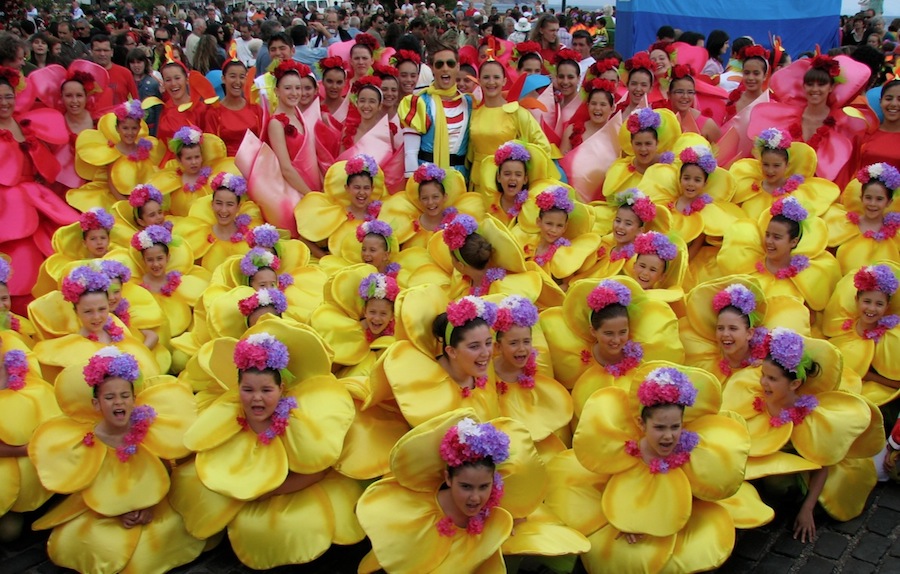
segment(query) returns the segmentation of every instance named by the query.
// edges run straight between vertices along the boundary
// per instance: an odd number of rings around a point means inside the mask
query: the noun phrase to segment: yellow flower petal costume
[[[618,136],[619,143],[624,157],[616,160],[608,169],[603,185],[603,195],[608,199],[616,193],[632,187],[640,187],[643,175],[635,170],[633,163],[635,156],[631,141],[631,133],[627,127],[627,121],[623,121]],[[665,109],[653,110],[660,115],[661,125],[657,129],[658,153],[660,154],[671,151],[676,141],[682,135],[680,123],[674,113]],[[698,136],[701,142],[705,142],[702,136]]]
[[[228,257],[234,255],[243,255],[250,249],[245,238],[234,236],[231,241],[219,239],[213,232],[213,227],[216,222],[212,209],[212,196],[206,196],[195,200],[190,212],[190,216],[180,221],[178,231],[190,247],[195,257],[199,258],[201,266],[211,272]],[[246,215],[250,217],[249,229],[262,223],[262,217],[258,206],[248,199],[242,199],[239,204],[238,215]]]
[[[185,217],[189,215],[190,209],[194,201],[199,198],[211,195],[213,191],[210,187],[210,181],[215,174],[224,171],[239,174],[234,165],[234,158],[228,158],[225,143],[217,136],[210,133],[204,133],[200,147],[203,164],[210,172],[204,183],[197,190],[187,184],[177,159],[169,160],[164,167],[153,175],[149,183],[159,189],[167,200],[167,210],[176,216]],[[200,183],[199,178],[194,186]]]

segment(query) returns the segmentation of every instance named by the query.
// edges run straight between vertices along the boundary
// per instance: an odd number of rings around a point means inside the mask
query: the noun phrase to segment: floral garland
[[[571,245],[570,241],[563,237],[560,237],[552,243],[544,253],[535,256],[534,259],[535,263],[542,267],[550,262],[554,256],[557,250],[561,247],[567,247]]]
[[[144,138],[140,138],[137,144],[137,149],[127,155],[127,159],[134,162],[148,159],[152,148],[152,143],[148,140]]]
[[[271,422],[269,427],[264,431],[256,434],[259,442],[265,445],[269,445],[277,437],[284,435],[289,424],[290,420],[290,411],[297,408],[297,402],[295,397],[283,397],[278,402],[271,417]],[[239,416],[236,421],[244,432],[251,429],[245,417]]]
[[[130,429],[123,439],[123,443],[116,447],[116,455],[121,462],[127,462],[131,456],[137,453],[137,447],[142,443],[157,415],[156,411],[150,405],[141,405],[134,408],[130,416]]]
[[[794,277],[809,267],[810,263],[808,257],[804,255],[796,255],[791,258],[789,266],[778,271],[774,274],[777,279],[785,279]],[[756,263],[756,270],[761,273],[765,274],[767,271],[764,262],[761,261]]]
[[[799,174],[794,174],[788,178],[783,185],[770,192],[770,196],[777,198],[792,193],[798,189],[800,185],[805,182],[805,177]],[[759,191],[765,189],[756,181],[751,187],[753,191]]]
[[[517,193],[515,197],[513,206],[506,210],[506,214],[512,219],[514,219],[519,215],[524,204],[528,198],[528,189],[523,189]]]
[[[863,185],[872,181],[878,181],[888,189],[892,193],[900,187],[900,172],[890,164],[882,162],[869,165],[861,169],[857,172],[856,177]]]
[[[789,422],[795,425],[801,424],[808,415],[818,406],[819,402],[815,395],[803,395],[798,398],[793,407],[786,408],[781,410],[778,415],[771,416],[769,422],[770,426],[775,427],[780,427]],[[757,412],[762,413],[766,412],[766,403],[764,397],[758,395],[753,402],[753,409]]]
[[[395,333],[395,320],[391,318],[391,320],[385,328],[380,334],[375,334],[367,327],[365,331],[366,341],[370,344],[379,338],[385,336],[393,336]]]
[[[496,151],[494,155],[494,162],[497,167],[508,161],[517,161],[521,162],[527,166],[528,163],[531,159],[531,155],[525,146],[514,141],[508,141],[500,146]]]
[[[863,339],[872,340],[877,344],[887,332],[900,324],[900,316],[892,314],[882,317],[878,322],[876,327],[863,330]],[[852,330],[854,323],[854,319],[846,319],[842,324],[842,330],[847,331]]]
[[[741,361],[738,369],[742,369],[751,366],[757,366],[767,356],[766,336],[768,333],[767,329],[763,327],[756,327],[754,333],[749,342],[749,347],[750,355]],[[734,371],[726,358],[720,360],[718,365],[720,370],[726,377],[730,377]]]
[[[160,293],[166,297],[171,297],[180,285],[182,282],[182,273],[178,271],[172,271],[166,274],[166,284],[161,288]]]
[[[18,391],[25,387],[25,379],[29,370],[27,358],[24,351],[15,349],[6,352],[3,359],[3,363],[7,374],[7,388],[14,391]]]
[[[487,377],[477,377],[474,381],[474,388],[470,388],[466,387],[461,388],[461,395],[463,398],[467,398],[471,396],[473,390],[478,389],[484,389],[486,385],[487,381]]]
[[[103,328],[107,333],[109,335],[112,342],[121,342],[124,338],[124,330],[116,324],[110,316]],[[86,338],[93,342],[99,342],[99,336],[95,333],[89,333]]]
[[[72,303],[77,303],[82,295],[93,292],[108,292],[110,281],[109,277],[95,266],[89,265],[84,265],[78,267],[71,271],[67,277],[63,280],[61,291],[66,301]]]
[[[229,241],[232,243],[238,243],[245,240],[246,235],[249,231],[249,225],[252,220],[249,214],[240,214],[235,218],[234,222],[237,228],[237,230],[230,236]],[[211,244],[217,242],[217,237],[211,232],[207,237],[207,241]]]
[[[863,232],[864,238],[873,239],[879,242],[895,238],[900,227],[900,212],[889,212],[883,218],[882,225],[878,231],[870,230]],[[855,225],[859,225],[861,219],[860,214],[853,212],[848,212],[846,216],[849,221]]]
[[[92,230],[97,230],[102,229],[108,232],[111,230],[115,222],[114,217],[101,207],[95,207],[81,214],[79,221],[81,230],[85,232]]]
[[[688,216],[701,211],[709,204],[713,202],[712,197],[708,194],[704,193],[690,201],[689,205],[682,210],[680,210],[682,214]],[[675,209],[675,202],[669,202],[669,209]]]
[[[617,261],[623,259],[629,259],[634,256],[635,252],[635,248],[633,242],[621,247],[616,246],[611,249],[609,255],[610,261]]]
[[[17,317],[10,313],[6,312],[4,317],[0,318],[0,328],[3,328],[8,321],[8,329],[17,332],[21,332],[21,325],[20,321]]]
[[[736,105],[746,90],[746,87],[743,82],[735,89],[730,92],[725,106],[726,112],[726,117],[731,117],[736,115],[737,113]]]
[[[366,208],[366,214],[363,221],[370,221],[375,220],[379,216],[382,205],[381,201],[376,200],[369,203]],[[347,213],[347,221],[352,221],[356,219],[356,217],[352,212],[348,210]]]
[[[399,293],[399,287],[395,278],[388,274],[372,273],[362,280],[358,288],[358,294],[363,301],[367,301],[373,299],[382,299],[394,302]]]
[[[295,137],[298,133],[297,128],[292,124],[291,124],[290,120],[286,114],[282,113],[273,116],[273,118],[282,124],[285,137],[290,138]]]
[[[536,362],[537,351],[533,348],[521,372],[517,375],[516,382],[521,389],[532,389],[535,385],[535,377],[537,369]],[[500,395],[507,393],[509,389],[509,384],[499,379],[496,384],[497,390]]]
[[[626,128],[631,134],[635,134],[642,130],[652,129],[657,130],[661,124],[661,117],[659,113],[650,108],[641,108],[632,112],[626,120]]]
[[[830,115],[823,121],[823,125],[819,127],[806,143],[815,150],[818,151],[818,148],[836,124],[835,118]],[[803,141],[802,125],[799,121],[792,124],[788,130],[793,140],[799,141]]]
[[[123,297],[120,300],[115,309],[113,309],[113,313],[125,326],[130,326],[130,304],[128,300]]]
[[[630,340],[623,346],[623,358],[619,362],[602,366],[608,373],[617,378],[622,376],[638,366],[643,358],[643,349],[640,343]]]
[[[203,167],[200,171],[197,179],[194,184],[186,183],[182,186],[183,191],[190,193],[194,193],[201,189],[208,182],[212,172],[211,167]],[[179,177],[184,175],[182,171],[179,167],[178,172]]]
[[[493,267],[487,269],[479,285],[471,285],[469,294],[475,296],[487,295],[493,282],[501,280],[505,278],[507,273],[505,269],[498,267]],[[470,277],[468,281],[472,281]]]
[[[670,471],[678,468],[690,462],[691,452],[699,445],[699,435],[694,432],[682,429],[678,443],[675,447],[672,454],[664,458],[654,458],[649,465],[650,474],[666,474]],[[628,454],[637,458],[642,458],[640,447],[637,441],[633,440],[625,441],[625,452]]]

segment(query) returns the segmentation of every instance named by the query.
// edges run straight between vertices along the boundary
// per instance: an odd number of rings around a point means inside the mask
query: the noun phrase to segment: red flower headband
[[[566,48],[562,48],[555,53],[554,60],[554,65],[558,66],[561,62],[569,60],[577,62],[580,62],[582,58],[581,54],[572,49]]]
[[[379,62],[375,62],[373,65],[373,71],[375,76],[383,80],[389,77],[397,79],[399,78],[399,72],[397,68],[393,66],[383,64]]]
[[[286,75],[290,73],[296,73],[302,78],[311,75],[311,69],[306,64],[289,59],[281,62],[278,65],[272,72],[277,81],[279,81]]]
[[[608,71],[617,69],[621,62],[616,58],[605,58],[594,63],[591,67],[591,71],[594,75],[599,76]]]
[[[77,70],[75,71],[69,71],[64,82],[74,81],[82,84],[86,93],[90,94],[102,91],[102,89],[98,86],[94,76],[89,73],[84,71]]]
[[[585,93],[590,94],[595,91],[604,91],[609,93],[615,95],[616,91],[616,83],[606,79],[599,78],[587,79],[582,86]]]
[[[421,65],[421,58],[419,54],[410,50],[398,50],[390,59],[392,65],[397,67],[404,62],[413,62],[417,67]]]
[[[541,46],[538,42],[526,41],[527,42],[522,42],[515,45],[515,51],[517,59],[519,59],[526,54],[533,53],[540,55],[541,50]]]
[[[355,45],[362,45],[367,47],[374,53],[380,47],[377,39],[373,36],[366,33],[359,33],[354,37]]]
[[[2,66],[0,66],[0,78],[5,79],[17,92],[20,88],[20,83],[23,79],[19,71],[13,68]]]
[[[675,48],[672,42],[667,42],[659,41],[652,44],[647,50],[648,54],[653,52],[655,50],[660,50],[666,52],[670,56],[675,52]]]
[[[837,78],[840,74],[840,65],[838,61],[830,56],[820,54],[811,59],[811,68],[824,70],[831,78]]]
[[[652,74],[655,69],[655,66],[651,60],[647,52],[638,52],[631,58],[625,60],[624,65],[625,70],[629,72],[640,69],[644,69]]]
[[[380,94],[382,82],[381,78],[374,76],[364,76],[352,84],[351,91],[352,95],[358,95],[363,88],[370,87],[377,89]]]
[[[670,73],[672,79],[680,79],[693,76],[693,72],[691,67],[686,64],[677,64],[671,68]]]
[[[319,61],[319,67],[322,73],[332,69],[338,69],[346,74],[345,62],[343,60],[340,56],[330,56],[332,57],[327,57]]]
[[[757,45],[750,45],[752,46],[747,46],[741,49],[738,55],[738,59],[745,62],[748,58],[757,57],[764,59],[768,63],[770,52],[761,46]]]

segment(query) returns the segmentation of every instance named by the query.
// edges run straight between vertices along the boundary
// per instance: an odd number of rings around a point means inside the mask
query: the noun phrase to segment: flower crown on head
[[[396,79],[399,79],[399,72],[397,68],[392,65],[383,64],[379,62],[375,62],[373,65],[373,74],[382,81],[388,77]]]
[[[625,206],[630,207],[643,223],[651,222],[656,216],[656,206],[643,192],[636,188],[630,188],[615,194],[612,199],[612,205],[618,208]]]
[[[590,309],[594,312],[598,312],[610,305],[617,304],[627,307],[630,305],[632,296],[631,292],[628,287],[614,280],[606,279],[600,282],[590,293],[587,297],[587,303]]]
[[[339,56],[330,56],[318,61],[317,66],[320,72],[320,77],[323,77],[326,72],[333,69],[337,69],[341,71],[346,75],[347,72],[344,60]]]
[[[108,232],[111,230],[115,222],[113,216],[104,209],[100,207],[94,207],[80,215],[79,222],[81,228],[83,232],[94,230],[102,229]]]
[[[117,279],[124,283],[129,281],[131,277],[131,271],[127,266],[120,262],[115,260],[110,259],[108,260],[101,260],[99,263],[101,271],[110,279],[110,282]]]
[[[805,380],[807,369],[812,366],[812,358],[804,351],[804,341],[802,336],[792,330],[782,327],[776,327],[769,332],[764,342],[768,357],[789,372],[794,374],[799,380]]]
[[[478,224],[474,217],[466,214],[456,213],[449,222],[444,225],[443,234],[443,241],[451,251],[459,250],[465,243],[468,236],[477,231]]]
[[[893,296],[896,292],[898,288],[898,279],[890,267],[885,264],[874,265],[861,267],[854,276],[854,285],[858,291],[879,291],[889,297]]]
[[[309,66],[303,63],[290,59],[279,62],[277,66],[271,71],[276,80],[276,82],[281,80],[286,75],[291,73],[296,74],[301,78],[307,77],[311,74],[311,70]]]
[[[763,59],[766,63],[767,67],[770,54],[770,51],[759,45],[750,45],[752,46],[747,46],[741,49],[738,54],[738,59],[743,62],[752,57],[758,57]]]
[[[541,47],[540,43],[531,41],[516,43],[514,50],[514,55],[517,60],[526,54],[533,53],[541,55]],[[542,61],[543,57],[541,57]]]
[[[211,187],[214,191],[223,188],[227,189],[239,197],[244,196],[247,192],[247,182],[244,177],[226,172],[218,172],[211,182]]]
[[[63,279],[61,291],[66,301],[72,303],[77,303],[81,296],[86,293],[97,292],[108,292],[110,281],[109,277],[100,270],[99,266],[89,265],[82,265],[71,271],[67,277]]]
[[[154,201],[161,205],[163,204],[163,196],[159,189],[150,184],[140,184],[134,188],[129,196],[128,200],[131,207],[136,208],[142,207],[149,201]]]
[[[378,174],[378,164],[372,156],[365,154],[358,154],[346,161],[345,167],[345,171],[348,177],[353,175],[362,174],[366,174],[373,178]]]
[[[74,81],[82,84],[87,94],[89,95],[102,92],[102,88],[98,84],[92,74],[81,70],[77,70],[73,71],[69,71],[64,82]]]
[[[0,284],[7,285],[12,274],[12,269],[8,261],[0,257]]]
[[[374,299],[382,299],[394,302],[399,293],[399,287],[395,278],[389,275],[378,273],[372,273],[365,277],[361,282],[358,289],[359,296],[364,302]]]
[[[490,458],[495,465],[505,462],[509,456],[510,439],[508,435],[489,423],[479,424],[467,416],[446,432],[440,446],[440,454],[442,459],[450,468],[456,468],[468,462],[475,462]]]
[[[272,306],[279,315],[283,313],[287,310],[287,302],[286,297],[283,292],[276,288],[269,288],[259,290],[251,296],[243,299],[238,302],[238,307],[242,315],[247,317],[256,310],[262,307]]]
[[[716,294],[713,298],[712,304],[714,312],[719,313],[725,308],[731,306],[736,308],[742,314],[749,318],[751,328],[756,327],[760,322],[758,313],[756,312],[757,304],[756,298],[752,291],[742,284],[736,283],[727,286]]]
[[[692,78],[694,74],[693,69],[689,65],[685,64],[675,64],[669,71],[669,75],[672,80],[687,78]]]
[[[368,75],[370,76],[364,76],[356,80],[351,87],[350,95],[357,96],[363,88],[374,88],[381,96],[383,99],[383,94],[381,90],[382,84],[382,79],[376,76]]]
[[[637,236],[634,241],[635,252],[639,255],[655,255],[666,262],[674,260],[678,253],[677,247],[665,234],[654,231],[648,231]]]
[[[154,245],[159,244],[169,245],[172,241],[172,235],[170,230],[166,227],[162,225],[151,225],[133,235],[131,241],[131,246],[136,249],[142,251],[148,249]]]
[[[638,387],[637,397],[642,407],[650,407],[658,405],[679,405],[687,407],[691,406],[695,403],[698,392],[686,374],[673,367],[661,367],[650,372]]]
[[[676,52],[676,50],[673,42],[663,41],[657,41],[650,45],[646,52],[649,56],[654,50],[660,50],[664,52],[671,57],[672,54]]]
[[[770,209],[770,213],[773,217],[779,215],[796,222],[801,223],[805,221],[810,214],[795,197],[789,195],[778,198],[773,204]]]
[[[824,54],[818,54],[810,60],[810,67],[814,69],[820,69],[824,71],[832,78],[836,81],[840,75],[841,71],[840,64],[835,58]]]
[[[623,64],[625,71],[630,72],[640,69],[643,69],[653,74],[655,66],[647,52],[638,52],[631,58],[625,60]]]
[[[21,74],[19,70],[10,67],[0,66],[0,78],[5,79],[16,92],[23,90],[25,86],[25,79]]]
[[[519,295],[510,295],[503,299],[498,306],[497,316],[493,326],[494,330],[498,332],[505,332],[514,327],[524,327],[531,328],[538,322],[538,308],[528,299]]]
[[[697,165],[708,175],[713,173],[717,167],[717,163],[715,157],[712,152],[707,146],[701,145],[697,145],[686,148],[680,152],[679,157],[682,164],[693,164]]]
[[[498,310],[497,305],[491,302],[475,296],[466,296],[456,301],[449,303],[447,307],[447,315],[448,321],[445,330],[444,345],[449,345],[450,343],[452,332],[454,328],[463,326],[469,322],[477,319],[481,319],[485,321],[490,328],[496,323]]]
[[[761,151],[766,149],[779,150],[788,150],[792,143],[790,133],[787,131],[772,127],[764,130],[756,137],[754,143],[755,147]]]
[[[599,76],[608,71],[613,70],[617,70],[621,62],[616,58],[606,58],[596,62],[591,66],[590,70],[595,76]]]
[[[248,278],[252,277],[262,269],[268,267],[275,271],[279,270],[280,264],[280,259],[275,255],[269,251],[261,247],[254,247],[241,258],[240,267],[241,273]]]
[[[553,209],[558,209],[563,211],[567,214],[571,213],[574,209],[574,203],[569,197],[568,190],[560,186],[556,186],[548,189],[538,194],[535,200],[538,208],[542,211],[547,211]]]
[[[279,371],[286,368],[289,362],[289,353],[286,346],[270,334],[265,332],[251,335],[237,343],[234,353],[234,362],[239,371],[251,369],[262,370],[272,370]]]
[[[496,151],[494,155],[494,162],[496,166],[500,166],[507,161],[520,161],[526,164],[531,160],[531,155],[525,146],[514,141],[508,141],[500,146]]]
[[[635,134],[643,130],[651,129],[655,130],[659,128],[661,124],[661,117],[659,113],[650,108],[641,108],[632,112],[629,116],[626,122],[627,129],[630,133]]]
[[[574,50],[569,48],[560,48],[554,55],[554,65],[557,66],[561,63],[565,61],[573,61],[577,63],[582,60],[581,54]]]
[[[132,99],[117,105],[114,109],[114,113],[118,120],[132,119],[140,121],[144,119],[145,115],[145,112],[141,106],[141,100]]]
[[[856,178],[864,185],[873,180],[879,181],[889,190],[893,193],[900,187],[900,172],[893,166],[885,162],[881,162],[866,166],[857,172]]]
[[[374,51],[378,50],[380,46],[378,40],[373,36],[369,34],[365,33],[359,33],[354,37],[355,45],[362,45],[368,47],[374,54]]]
[[[596,91],[603,91],[615,96],[616,92],[616,83],[606,79],[594,77],[596,78],[589,78],[585,80],[582,87],[584,92],[589,95]]]
[[[178,129],[168,143],[169,150],[176,155],[186,146],[203,144],[203,132],[193,126],[187,125]]]
[[[108,378],[114,377],[121,378],[131,383],[136,382],[140,375],[139,366],[134,356],[124,352],[114,346],[107,346],[93,354],[83,370],[84,381],[91,387],[96,387]]]
[[[377,219],[375,220],[365,221],[358,226],[356,230],[356,238],[358,242],[362,243],[366,236],[370,234],[378,235],[383,237],[388,247],[388,251],[390,251],[390,243],[389,239],[393,234],[393,228],[386,222]]]
[[[247,242],[250,247],[259,247],[269,249],[274,248],[280,239],[280,236],[275,226],[265,223],[251,229],[248,233]]]
[[[398,68],[400,64],[408,61],[414,63],[417,67],[421,65],[421,56],[414,51],[408,50],[397,50],[390,59],[391,65]]]
[[[417,183],[421,184],[425,182],[432,181],[442,182],[446,177],[446,171],[433,163],[424,163],[419,165],[413,174],[413,178]]]

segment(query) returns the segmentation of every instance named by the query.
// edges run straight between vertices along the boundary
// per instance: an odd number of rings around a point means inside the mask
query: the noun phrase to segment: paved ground
[[[734,574],[747,572],[780,574],[791,573],[827,574],[832,572],[848,574],[883,573],[900,573],[900,484],[878,484],[870,497],[866,509],[860,517],[845,523],[834,522],[822,514],[817,514],[818,536],[814,544],[801,544],[793,539],[788,529],[793,519],[793,508],[783,508],[773,522],[761,529],[739,532],[733,556],[719,571]],[[47,534],[27,532],[19,541],[0,546],[0,573],[54,574],[69,572],[55,566],[47,559],[45,548]],[[356,572],[356,565],[369,548],[363,543],[352,547],[335,547],[318,560],[308,565],[279,568],[274,572],[310,574],[348,574]],[[242,566],[231,551],[226,541],[216,549],[202,556],[193,563],[177,570],[177,574],[247,574],[255,571]]]

